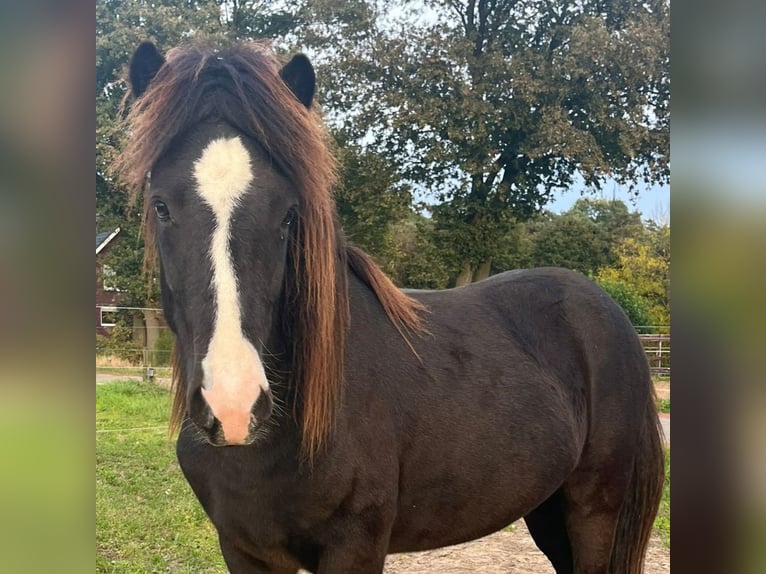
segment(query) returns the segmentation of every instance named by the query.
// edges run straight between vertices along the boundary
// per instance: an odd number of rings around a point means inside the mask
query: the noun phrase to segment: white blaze
[[[212,265],[212,280],[215,296],[215,312],[213,332],[205,358],[201,362],[203,373],[203,385],[202,394],[216,417],[221,422],[226,440],[230,443],[243,443],[248,435],[251,409],[262,390],[268,390],[268,382],[258,353],[242,332],[241,311],[237,280],[229,246],[232,213],[254,179],[249,154],[239,137],[217,139],[210,142],[194,165],[194,175],[197,193],[212,209],[214,216],[214,228],[210,244],[209,255]]]

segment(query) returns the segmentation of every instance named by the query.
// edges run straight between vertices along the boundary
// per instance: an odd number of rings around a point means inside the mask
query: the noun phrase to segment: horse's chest
[[[293,465],[269,463],[266,454],[240,447],[211,447],[180,436],[177,450],[179,463],[188,482],[222,540],[233,542],[268,563],[281,563],[298,558],[302,561],[310,561],[312,545],[305,542],[313,539],[312,533],[331,516],[337,503]]]
[[[262,468],[234,449],[185,444],[180,436],[177,451],[179,463],[188,482],[199,501],[221,536],[266,546],[274,545],[284,536],[287,526],[284,522],[287,515],[283,512],[278,512],[281,500],[278,486],[274,482],[264,478]]]

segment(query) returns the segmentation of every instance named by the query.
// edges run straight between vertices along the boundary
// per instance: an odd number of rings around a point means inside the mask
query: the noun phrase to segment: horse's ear
[[[131,86],[131,90],[134,97],[138,97],[142,95],[165,61],[164,57],[160,54],[152,42],[145,41],[140,44],[133,55],[130,63],[129,76]]]
[[[281,69],[280,75],[283,80],[300,102],[306,107],[310,107],[315,93],[316,79],[314,69],[307,56],[301,54],[297,54]]]

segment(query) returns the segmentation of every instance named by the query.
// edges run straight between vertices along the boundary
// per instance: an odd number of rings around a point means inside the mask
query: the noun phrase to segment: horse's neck
[[[359,277],[350,269],[348,269],[348,296],[349,308],[352,322],[372,320],[377,320],[385,315],[377,296],[368,283]]]

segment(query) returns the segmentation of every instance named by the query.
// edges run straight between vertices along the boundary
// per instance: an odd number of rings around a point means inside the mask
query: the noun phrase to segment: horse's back
[[[643,367],[646,362],[635,331],[622,310],[601,288],[581,274],[562,268],[546,267],[542,268],[509,271],[463,287],[441,291],[412,291],[411,295],[428,306],[427,326],[430,331],[440,331],[443,339],[434,341],[438,353],[446,331],[458,334],[469,332],[474,336],[463,341],[485,350],[486,360],[508,360],[507,354],[492,354],[494,337],[506,351],[512,349],[566,377],[584,369],[590,370],[605,360],[613,367],[622,362],[637,364],[642,376],[649,373]],[[582,365],[584,360],[595,364]]]
[[[466,346],[481,354],[483,360],[492,365],[505,365],[513,373],[512,380],[522,382],[513,386],[517,392],[521,387],[534,388],[537,402],[544,401],[545,385],[540,385],[540,377],[556,388],[580,423],[581,440],[587,440],[597,418],[624,417],[652,397],[651,379],[645,353],[635,330],[624,312],[604,290],[581,274],[562,268],[549,267],[505,272],[471,285],[441,292],[422,292],[415,295],[431,309],[430,323],[441,332],[470,329],[474,337],[463,338]],[[623,420],[627,433],[637,432],[638,419]],[[441,345],[436,341],[436,354]]]

